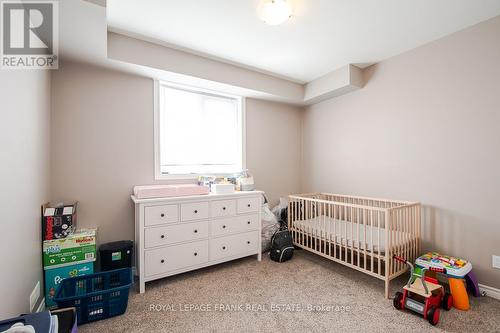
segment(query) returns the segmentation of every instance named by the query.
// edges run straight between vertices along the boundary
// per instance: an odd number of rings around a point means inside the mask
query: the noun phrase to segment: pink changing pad
[[[200,195],[204,195],[209,193],[209,187],[192,184],[178,184],[174,185],[156,185],[134,186],[134,196],[139,199],[153,198],[168,197],[183,196]]]

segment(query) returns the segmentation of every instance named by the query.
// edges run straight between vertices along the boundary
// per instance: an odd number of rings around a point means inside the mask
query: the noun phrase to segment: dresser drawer
[[[244,232],[258,229],[258,214],[251,215],[239,216],[233,217],[216,219],[211,221],[211,236],[215,236],[226,235],[236,233]]]
[[[247,254],[256,253],[260,250],[260,246],[258,243],[258,231],[254,231],[250,232],[212,239],[210,242],[210,260],[217,260],[241,254]]]
[[[184,221],[196,220],[203,219],[207,219],[209,214],[208,213],[209,208],[208,202],[197,202],[193,203],[187,203],[181,204],[181,220]]]
[[[208,240],[201,241],[162,248],[151,250],[145,250],[145,275],[148,276],[165,273],[176,270],[208,262]]]
[[[145,228],[145,248],[148,248],[176,243],[187,241],[196,240],[208,237],[208,221],[204,221],[200,222],[179,224],[161,227],[149,228]]]
[[[236,201],[234,200],[221,200],[219,201],[215,201],[211,202],[211,216],[214,217],[220,217],[236,215]]]
[[[166,223],[174,223],[179,221],[178,212],[178,205],[162,205],[158,206],[145,207],[145,226],[156,225]]]
[[[237,213],[240,214],[244,213],[257,212],[260,208],[260,198],[258,197],[251,197],[247,198],[241,198],[237,200]]]

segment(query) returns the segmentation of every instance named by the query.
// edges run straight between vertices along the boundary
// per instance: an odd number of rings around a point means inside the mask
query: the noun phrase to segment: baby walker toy
[[[445,273],[446,269],[431,267],[421,269],[421,274],[416,274],[412,263],[401,257],[394,255],[394,259],[406,264],[410,267],[410,277],[407,284],[403,287],[404,292],[396,292],[393,302],[395,308],[399,310],[407,309],[422,315],[432,325],[437,325],[440,317],[440,306],[446,310],[450,310],[453,304],[453,300],[451,295],[445,292],[443,286],[439,285],[436,279],[426,276],[425,273],[428,270],[438,272]]]

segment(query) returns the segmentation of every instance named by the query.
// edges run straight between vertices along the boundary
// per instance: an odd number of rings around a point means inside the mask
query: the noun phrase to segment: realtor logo
[[[11,0],[5,0],[0,2],[1,14],[1,48],[0,55],[1,57],[0,68],[5,69],[58,69],[58,1],[33,1]]]

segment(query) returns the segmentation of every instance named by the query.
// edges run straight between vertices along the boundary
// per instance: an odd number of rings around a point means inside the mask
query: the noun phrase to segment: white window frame
[[[246,169],[246,126],[245,97],[233,95],[210,90],[164,81],[154,80],[154,168],[155,180],[190,180],[197,179],[201,174],[196,173],[184,174],[162,174],[160,165],[161,161],[160,154],[161,150],[160,135],[160,87],[162,86],[184,90],[197,93],[201,93],[230,98],[237,100],[241,116],[241,127],[242,159],[242,171]],[[230,174],[222,173],[215,174],[211,173],[210,175],[221,176],[227,176]]]

